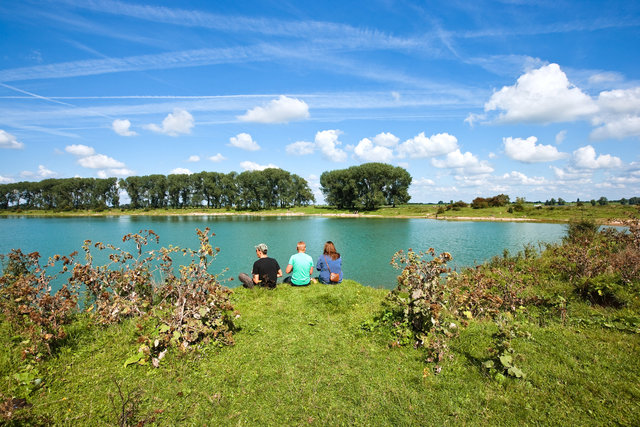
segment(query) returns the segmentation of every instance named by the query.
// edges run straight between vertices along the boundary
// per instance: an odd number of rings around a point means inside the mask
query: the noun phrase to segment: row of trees
[[[92,178],[66,178],[64,179],[47,179],[37,182],[22,182],[0,185],[0,209],[6,209],[12,207],[34,209],[63,209],[61,210],[96,208],[111,206],[118,207],[120,198],[117,178],[96,179]]]
[[[299,176],[277,168],[272,168],[261,171],[247,171],[240,173],[232,172],[227,174],[215,172],[202,172],[188,175],[184,174],[132,176],[119,180],[115,178],[100,179],[88,178],[49,179],[38,182],[22,182],[0,185],[0,209],[12,207],[32,209],[96,209],[120,206],[120,190],[128,194],[131,208],[173,208],[198,207],[250,209],[254,210],[305,205],[316,201],[308,185],[307,181]]]
[[[321,190],[325,198],[326,203],[341,209],[358,209],[371,210],[383,205],[393,205],[405,203],[410,200],[408,189],[412,181],[412,177],[405,169],[382,163],[368,163],[358,166],[354,166],[349,168],[324,172],[320,178]]]

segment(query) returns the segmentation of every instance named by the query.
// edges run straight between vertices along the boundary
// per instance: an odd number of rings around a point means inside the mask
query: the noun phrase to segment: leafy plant
[[[396,330],[397,339],[393,345],[402,345],[411,339],[415,347],[423,347],[427,349],[428,356],[426,361],[440,363],[448,352],[447,340],[458,333],[458,327],[453,318],[447,314],[446,293],[446,282],[441,275],[451,271],[446,265],[452,258],[450,254],[445,252],[436,257],[434,248],[430,248],[426,253],[417,253],[410,249],[406,252],[400,251],[394,254],[391,262],[394,267],[403,270],[398,277],[398,286],[386,296],[387,307],[393,314],[393,324]],[[428,261],[424,259],[427,254],[434,258]],[[440,369],[437,365],[436,372]]]
[[[526,374],[515,364],[517,357],[511,343],[512,339],[524,335],[519,329],[517,324],[513,320],[512,316],[508,314],[502,314],[496,318],[495,323],[498,329],[492,336],[493,345],[489,350],[491,358],[483,363],[483,367],[486,369],[498,380],[502,379],[506,376],[516,378],[526,378]]]
[[[38,360],[52,352],[53,347],[66,337],[65,325],[70,323],[76,312],[78,296],[77,287],[66,285],[52,295],[52,282],[72,264],[75,253],[68,256],[54,255],[45,266],[40,264],[40,254],[36,252],[25,254],[19,249],[14,249],[9,254],[0,256],[4,265],[3,274],[0,278],[0,308],[5,320],[10,323],[18,335],[22,336],[23,358],[31,357]],[[58,263],[62,263],[62,269],[56,273],[49,273]]]

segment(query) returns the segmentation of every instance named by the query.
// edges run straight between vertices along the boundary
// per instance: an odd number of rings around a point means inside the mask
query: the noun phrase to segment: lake
[[[412,248],[420,252],[432,247],[439,253],[446,251],[453,255],[452,266],[459,268],[483,262],[507,249],[514,254],[523,249],[524,245],[559,241],[565,233],[566,226],[559,224],[509,222],[462,222],[427,219],[352,218],[281,216],[171,216],[53,217],[0,217],[0,253],[6,254],[13,248],[20,248],[24,252],[39,251],[45,258],[55,254],[67,255],[76,250],[80,252],[85,239],[122,246],[122,236],[149,228],[160,236],[160,245],[148,245],[150,249],[171,245],[196,249],[198,245],[195,229],[208,227],[217,235],[212,238],[212,246],[222,248],[211,268],[213,274],[228,268],[221,278],[237,277],[240,272],[250,273],[252,264],[256,259],[254,246],[263,242],[269,246],[269,255],[277,260],[284,271],[290,255],[295,253],[296,243],[300,240],[307,242],[307,252],[316,261],[321,254],[325,242],[332,239],[343,258],[344,277],[372,287],[395,288],[397,272],[389,263],[396,250]],[[239,281],[226,282],[229,287],[238,287]],[[175,262],[185,259],[176,254]],[[132,246],[124,246],[132,252]]]

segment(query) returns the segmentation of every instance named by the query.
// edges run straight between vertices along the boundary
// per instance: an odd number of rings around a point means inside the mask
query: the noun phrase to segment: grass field
[[[410,347],[390,348],[388,330],[365,331],[360,327],[380,311],[385,292],[348,281],[338,286],[315,285],[299,289],[281,285],[274,291],[237,289],[233,301],[240,314],[235,347],[206,347],[194,354],[170,353],[158,369],[135,365],[124,367],[125,360],[136,351],[136,320],[104,329],[77,322],[66,345],[51,359],[36,369],[44,385],[27,396],[32,407],[26,420],[68,424],[96,425],[116,424],[124,408],[129,409],[127,421],[133,424],[143,421],[159,425],[191,424],[196,425],[514,425],[522,424],[562,425],[638,425],[640,421],[640,372],[636,364],[640,358],[640,335],[602,326],[607,320],[622,314],[577,303],[572,307],[566,327],[558,320],[528,321],[522,325],[531,336],[514,340],[519,363],[528,378],[495,380],[484,371],[480,363],[488,358],[493,322],[473,320],[451,344],[453,359],[444,363],[442,371],[436,376],[425,363],[423,353]],[[14,370],[20,363],[11,334],[4,323],[1,336],[0,374],[3,394],[15,393]]]

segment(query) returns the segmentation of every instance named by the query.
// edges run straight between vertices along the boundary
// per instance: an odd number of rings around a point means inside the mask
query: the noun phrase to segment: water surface
[[[414,218],[409,219],[264,216],[170,216],[58,217],[0,217],[0,253],[7,253],[13,248],[19,248],[26,252],[38,251],[46,257],[56,254],[67,254],[80,249],[85,239],[122,246],[122,235],[152,228],[160,237],[160,245],[150,245],[149,248],[172,245],[196,249],[198,245],[195,229],[209,227],[216,235],[212,240],[212,245],[222,248],[212,267],[212,274],[228,268],[223,278],[236,277],[241,272],[249,273],[256,258],[254,246],[262,241],[269,246],[269,255],[277,259],[283,271],[299,240],[307,242],[307,253],[317,260],[326,241],[332,239],[343,258],[344,277],[375,287],[393,288],[396,284],[395,278],[398,272],[389,264],[394,253],[401,249],[426,250],[432,246],[438,252],[448,251],[453,255],[452,265],[458,268],[482,262],[502,253],[505,248],[513,253],[521,251],[524,245],[558,241],[565,233],[565,226],[558,224],[509,222],[459,222]],[[232,288],[238,285],[237,280],[226,284]],[[176,261],[181,261],[183,257],[177,256]]]

